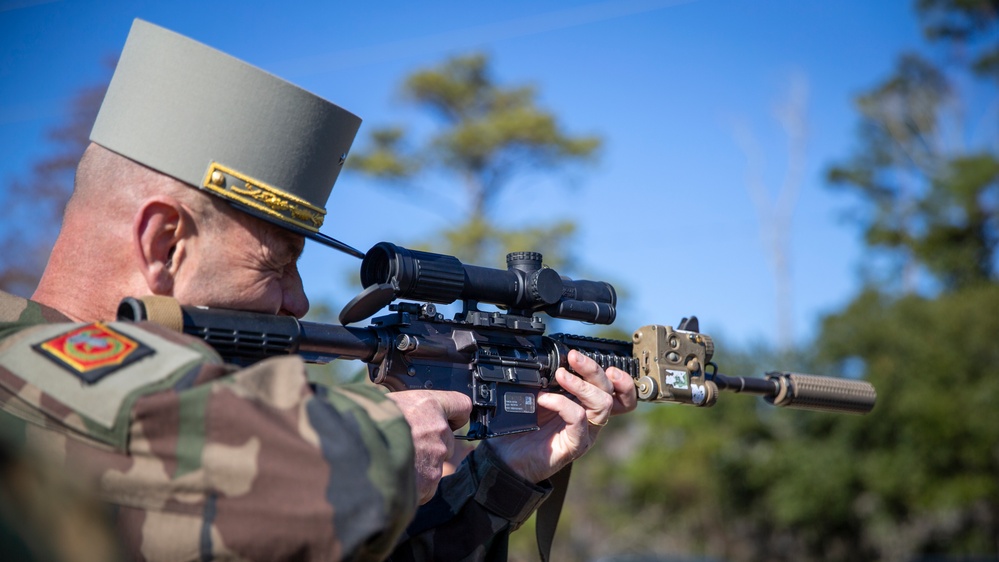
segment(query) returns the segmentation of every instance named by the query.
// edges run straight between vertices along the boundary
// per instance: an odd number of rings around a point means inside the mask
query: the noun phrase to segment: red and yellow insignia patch
[[[93,384],[105,376],[126,365],[152,354],[154,350],[102,323],[96,323],[80,327],[33,346],[35,350],[82,379],[86,383]]]

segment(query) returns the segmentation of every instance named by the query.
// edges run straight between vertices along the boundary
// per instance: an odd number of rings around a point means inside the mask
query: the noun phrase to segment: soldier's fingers
[[[580,428],[575,433],[581,433],[585,429],[587,412],[584,406],[572,400],[568,397],[557,393],[541,393],[538,398],[538,406],[558,417],[570,428]],[[560,368],[559,372],[563,374],[566,378],[573,378],[575,376]],[[578,440],[577,436],[574,440]]]
[[[568,353],[567,359],[570,366],[575,373],[588,382],[598,387],[608,394],[612,394],[614,390],[614,386],[608,378],[604,370],[592,359],[575,350],[573,350]]]
[[[571,374],[564,369],[560,369],[555,373],[560,386],[576,397],[580,404],[585,410],[587,419],[591,425],[598,427],[605,425],[610,417],[614,401],[611,394],[599,387]]]
[[[615,367],[610,367],[606,372],[607,375],[614,387],[613,397],[615,401],[610,415],[617,415],[629,412],[635,409],[637,405],[637,391],[633,378],[625,372]]]

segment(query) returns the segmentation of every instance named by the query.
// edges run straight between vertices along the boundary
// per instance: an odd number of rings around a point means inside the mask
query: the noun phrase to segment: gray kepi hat
[[[363,257],[363,253],[318,231],[326,215],[325,205],[361,120],[343,109],[270,74],[195,41],[137,18],[134,22],[90,136],[91,141],[143,165],[222,198],[243,211],[357,257]]]

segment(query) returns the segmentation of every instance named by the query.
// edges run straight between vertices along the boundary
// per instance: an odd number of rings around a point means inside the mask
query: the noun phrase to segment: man
[[[479,558],[502,553],[507,533],[519,526],[548,495],[546,479],[587,450],[610,415],[635,408],[634,383],[621,371],[606,373],[583,356],[569,356],[578,377],[561,370],[557,380],[575,399],[556,394],[541,395],[542,431],[501,439],[477,448],[452,476],[441,480],[442,467],[453,447],[453,429],[467,422],[471,402],[460,393],[409,391],[384,395],[369,384],[329,388],[309,385],[300,357],[275,358],[239,371],[204,345],[155,326],[100,323],[114,317],[118,301],[125,296],[166,295],[188,304],[301,316],[309,309],[296,265],[306,237],[356,256],[359,252],[319,232],[325,215],[324,206],[360,121],[340,108],[228,56],[156,26],[136,20],[77,171],[76,185],[46,271],[31,302],[0,293],[0,405],[18,421],[24,440],[70,470],[92,477],[101,497],[116,506],[116,525],[126,550],[133,559],[379,559],[387,557],[450,559]],[[417,503],[426,505],[402,539]]]

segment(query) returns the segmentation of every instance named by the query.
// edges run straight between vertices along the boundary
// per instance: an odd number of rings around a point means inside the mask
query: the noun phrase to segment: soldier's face
[[[234,210],[200,233],[187,259],[192,259],[193,263],[175,289],[174,295],[181,303],[303,317],[310,307],[297,266],[297,262],[304,247],[304,238],[266,222]]]

